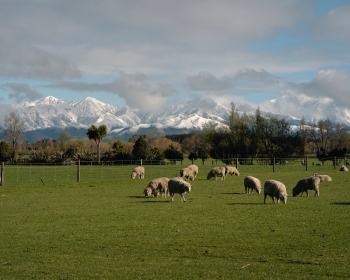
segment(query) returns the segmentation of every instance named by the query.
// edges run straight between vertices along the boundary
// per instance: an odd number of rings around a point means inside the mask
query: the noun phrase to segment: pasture
[[[180,195],[176,194],[172,203],[169,198],[145,198],[142,193],[150,179],[163,176],[172,177],[178,176],[180,168],[191,164],[185,160],[182,165],[146,166],[145,180],[131,179],[130,174],[133,166],[82,166],[82,182],[76,183],[76,167],[31,167],[30,172],[27,167],[6,167],[4,186],[0,187],[0,210],[1,220],[0,243],[0,279],[350,279],[350,179],[350,172],[340,172],[332,166],[310,166],[308,171],[297,163],[279,167],[273,172],[271,166],[245,165],[239,166],[240,176],[228,176],[225,181],[206,180],[206,176],[212,165],[211,161],[203,165],[198,161],[194,163],[199,166],[199,174],[192,184],[192,192],[185,195],[186,202],[180,203]],[[263,183],[268,179],[276,179],[285,183],[289,195],[287,204],[273,204],[271,198],[267,198],[267,203],[263,205],[263,194],[245,195],[243,180],[246,175],[256,176]],[[299,179],[312,175],[316,172],[330,175],[334,181],[320,183],[320,197],[315,198],[312,190],[309,197],[292,197],[292,189]]]

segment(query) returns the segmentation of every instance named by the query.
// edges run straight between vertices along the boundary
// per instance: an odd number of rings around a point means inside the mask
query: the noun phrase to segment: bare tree
[[[4,123],[5,130],[5,134],[13,150],[12,160],[15,160],[17,152],[18,145],[19,143],[23,138],[23,134],[26,128],[26,123],[22,120],[21,120],[19,116],[17,116],[15,112],[10,112],[10,116],[5,116]]]

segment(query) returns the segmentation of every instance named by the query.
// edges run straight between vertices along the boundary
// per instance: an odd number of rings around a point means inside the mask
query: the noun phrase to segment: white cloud
[[[147,79],[146,75],[142,73],[138,73],[130,74],[120,73],[120,76],[111,82],[99,83],[77,82],[60,82],[49,85],[47,87],[56,88],[67,89],[79,92],[107,92],[115,94],[124,99],[127,105],[133,108],[139,108],[141,111],[155,113],[163,110],[165,106],[168,106],[176,93],[171,85],[167,84],[153,82]]]
[[[187,78],[187,82],[190,89],[196,91],[201,91],[216,90],[220,91],[221,90],[228,89],[230,85],[230,83],[229,78],[224,78],[220,80],[218,79],[212,74],[208,72],[201,72],[196,75],[190,76]]]
[[[291,90],[294,90],[295,92],[305,94],[310,96],[319,97],[326,97],[330,98],[336,102],[339,107],[350,107],[350,74],[345,71],[339,71],[330,69],[328,70],[320,70],[314,79],[308,82],[297,83],[289,84]]]
[[[10,83],[2,85],[7,88],[10,92],[8,95],[10,99],[15,99],[16,103],[19,103],[24,101],[31,100],[30,101],[39,99],[43,97],[42,95],[35,90],[31,88],[28,84],[20,83]]]
[[[59,56],[35,47],[16,47],[9,45],[0,44],[0,76],[14,78],[43,79],[48,79],[79,78],[80,76],[80,72],[76,65]]]

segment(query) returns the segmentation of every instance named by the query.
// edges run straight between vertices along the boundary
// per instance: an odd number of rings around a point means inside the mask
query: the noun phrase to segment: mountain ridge
[[[148,114],[127,106],[119,108],[91,97],[87,97],[79,101],[70,101],[49,96],[38,100],[10,105],[12,110],[16,112],[21,119],[26,120],[27,129],[25,133],[28,142],[33,142],[45,138],[58,139],[57,134],[61,131],[70,131],[72,137],[85,137],[87,128],[93,124],[97,126],[103,124],[107,126],[108,134],[107,139],[120,139],[126,142],[132,135],[149,133],[170,134],[188,133],[195,130],[201,130],[204,124],[210,122],[217,127],[227,125],[232,108],[224,105],[211,98],[198,96],[197,98],[187,100],[169,107],[157,114]],[[328,100],[313,100],[301,97],[299,107],[295,106],[302,112],[300,108],[302,104],[318,106],[320,111],[330,107],[331,121],[338,121],[339,115],[345,117],[340,119],[350,126],[350,110],[344,111],[333,108],[334,104]],[[297,127],[300,123],[300,116],[286,115],[260,110],[263,115],[271,114],[287,120],[292,125]],[[248,104],[235,106],[240,113],[255,114],[256,109]],[[282,98],[291,98],[289,95],[278,99],[270,100],[267,107],[280,106]],[[320,115],[304,117],[306,121],[312,121]]]

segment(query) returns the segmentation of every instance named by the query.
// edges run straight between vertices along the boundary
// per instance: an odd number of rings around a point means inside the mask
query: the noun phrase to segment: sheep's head
[[[255,189],[258,194],[262,193],[261,192],[261,186],[256,186],[256,188]]]
[[[281,194],[279,197],[279,198],[285,205],[287,202],[287,194]]]
[[[146,197],[150,197],[152,193],[152,189],[148,187],[145,189],[144,190],[144,194]]]
[[[294,197],[300,194],[301,193],[301,189],[300,188],[296,186],[297,187],[294,187],[292,191],[293,197]]]

